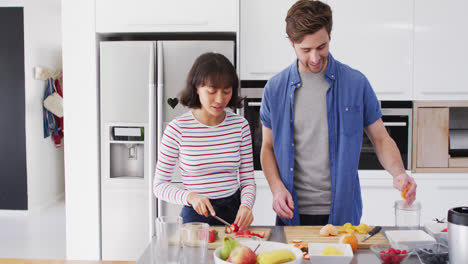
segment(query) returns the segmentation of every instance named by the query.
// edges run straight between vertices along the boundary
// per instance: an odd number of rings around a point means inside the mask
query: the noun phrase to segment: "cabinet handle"
[[[261,106],[261,102],[248,102],[248,106],[254,106],[252,107]]]
[[[384,122],[384,126],[407,126],[407,123],[405,122]]]

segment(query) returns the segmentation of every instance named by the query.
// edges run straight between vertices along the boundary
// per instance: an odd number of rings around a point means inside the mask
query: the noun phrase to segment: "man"
[[[332,13],[329,6],[319,1],[299,0],[289,9],[286,19],[286,32],[297,57],[296,61],[284,70],[270,79],[265,86],[260,113],[263,127],[261,158],[262,167],[273,194],[273,208],[277,215],[277,225],[323,225],[329,223],[342,226],[346,221],[358,226],[362,215],[362,204],[358,171],[358,167],[363,130],[367,133],[373,144],[381,165],[393,176],[393,186],[401,192],[410,183],[406,196],[408,204],[412,204],[416,196],[416,184],[413,178],[407,175],[398,149],[394,141],[388,134],[382,122],[379,102],[367,79],[363,74],[336,60],[329,52],[330,35],[332,27]]]

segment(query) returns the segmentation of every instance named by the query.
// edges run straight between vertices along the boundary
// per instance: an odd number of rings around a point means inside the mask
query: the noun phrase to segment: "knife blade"
[[[213,215],[213,217],[224,224],[228,226],[231,226],[231,224],[230,224],[226,221],[223,219],[215,215]]]
[[[361,242],[363,242],[370,238],[371,237],[379,232],[381,232],[379,231],[383,228],[381,226],[377,226],[375,227],[369,232],[368,233],[365,237]]]

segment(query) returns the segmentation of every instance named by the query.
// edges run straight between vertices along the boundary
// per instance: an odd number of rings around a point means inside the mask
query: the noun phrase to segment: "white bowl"
[[[385,233],[392,247],[396,248],[405,249],[409,251],[414,249],[414,248],[427,246],[435,244],[436,240],[428,234],[422,230],[386,230]]]
[[[301,250],[291,245],[283,243],[267,241],[240,241],[241,244],[248,247],[253,250],[260,244],[258,248],[255,253],[257,254],[263,252],[268,252],[280,249],[287,249],[291,250],[296,257],[296,260],[288,262],[286,264],[300,264],[302,261],[302,257],[303,255]],[[225,261],[220,258],[220,252],[223,247],[219,247],[214,251],[214,256],[215,264],[229,264],[229,262]]]
[[[426,222],[424,226],[425,231],[439,242],[443,244],[448,245],[448,232],[440,232],[444,229],[448,229],[448,224],[446,223],[430,222]]]
[[[352,249],[350,245],[346,243],[308,243],[308,250],[309,254],[310,262],[316,264],[324,263],[329,264],[346,264],[350,263],[353,258],[353,253]],[[332,246],[343,252],[344,255],[322,255],[321,252],[328,246]]]

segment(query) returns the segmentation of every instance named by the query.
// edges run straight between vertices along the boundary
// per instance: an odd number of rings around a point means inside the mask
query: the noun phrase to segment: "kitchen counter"
[[[380,263],[378,258],[368,249],[358,249],[356,252],[351,264],[369,264]],[[155,246],[155,240],[154,237],[152,241],[145,250],[143,254],[137,262],[137,264],[160,264],[153,256],[152,250]],[[272,228],[272,232],[269,241],[281,242],[285,243],[286,241],[284,230],[283,226],[258,226],[264,228]],[[420,262],[416,255],[412,255],[405,261],[401,264],[416,264]],[[208,259],[207,264],[211,264],[214,263],[214,259],[213,254],[214,250],[209,250]],[[389,228],[383,227],[382,232]],[[311,263],[308,261],[303,261],[303,263]]]
[[[45,260],[23,259],[4,259],[0,258],[0,263],[3,264],[135,264],[135,262],[133,261],[95,261],[73,260]]]

